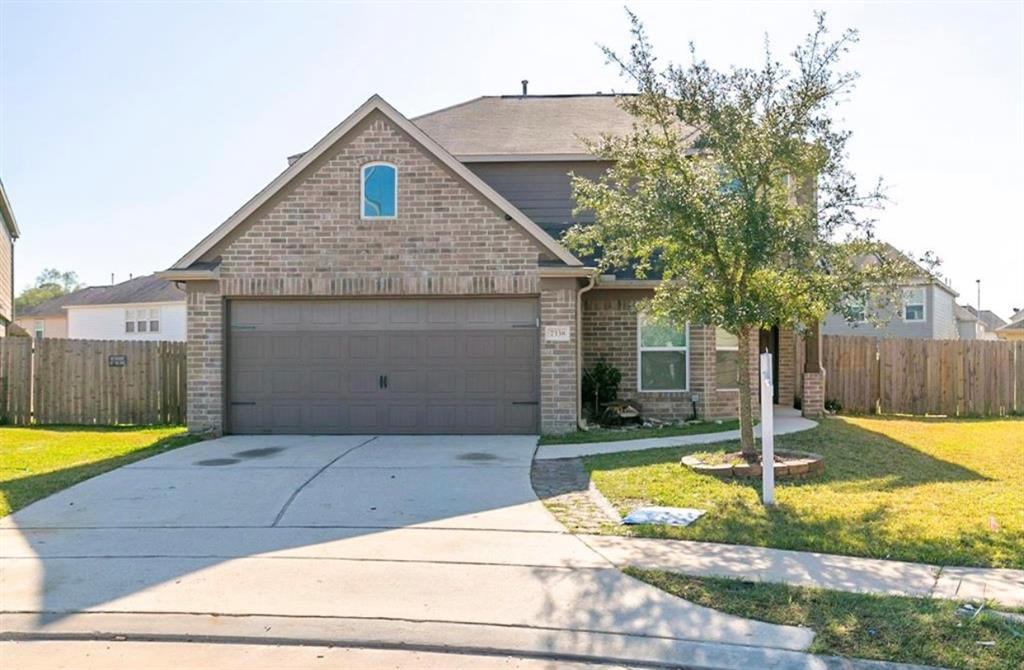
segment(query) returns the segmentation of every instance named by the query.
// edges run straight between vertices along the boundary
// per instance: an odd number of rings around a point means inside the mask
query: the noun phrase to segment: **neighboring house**
[[[483,97],[411,120],[375,95],[306,152],[290,158],[288,168],[160,276],[186,284],[188,314],[188,418],[191,431],[221,433],[550,433],[574,430],[580,417],[578,385],[582,368],[606,358],[622,371],[621,396],[638,399],[647,415],[671,418],[736,416],[736,340],[698,323],[666,328],[645,322],[636,303],[652,295],[656,280],[639,280],[623,270],[601,277],[557,242],[559,234],[574,221],[569,171],[597,176],[606,166],[589,155],[581,139],[632,130],[632,120],[611,95]],[[785,327],[762,332],[762,346],[777,353],[779,402],[789,404],[802,395],[805,413],[821,413],[823,380],[816,328],[803,340]]]
[[[994,332],[999,339],[1013,341],[1024,341],[1024,309],[1014,311],[1016,312],[1010,317],[1010,321],[999,327]]]
[[[971,306],[956,305],[956,315],[959,334],[959,339],[966,340],[976,339],[981,340],[998,340],[995,330],[1007,323],[1005,321],[989,310],[983,310],[979,313],[977,309]]]
[[[891,337],[947,340],[960,338],[961,324],[957,314],[957,292],[937,278],[928,278],[904,286],[898,303],[891,309],[877,309],[875,316],[881,316],[885,323],[877,326],[870,322],[872,315],[866,312],[871,306],[858,305],[860,318],[849,321],[841,314],[829,313],[822,324],[822,333],[828,335],[858,335],[882,338]],[[970,326],[964,326],[963,330],[969,332]]]
[[[8,332],[8,327],[14,320],[14,242],[20,234],[12,208],[2,181],[0,181],[0,336],[6,336]]]
[[[172,282],[151,275],[136,278],[111,286],[88,287],[44,302],[18,316],[18,324],[38,339],[47,338],[61,338],[107,340],[139,340],[184,341],[186,337],[186,313],[184,292]]]

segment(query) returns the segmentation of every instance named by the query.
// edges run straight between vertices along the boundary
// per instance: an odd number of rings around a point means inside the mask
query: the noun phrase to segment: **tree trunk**
[[[739,402],[739,411],[741,446],[742,453],[749,455],[756,455],[753,428],[750,364],[752,342],[749,328],[742,328],[738,334],[738,370],[739,376],[738,385],[740,397]]]

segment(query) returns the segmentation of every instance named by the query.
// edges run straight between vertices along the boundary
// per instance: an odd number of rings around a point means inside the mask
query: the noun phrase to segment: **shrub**
[[[621,377],[621,372],[614,366],[601,359],[597,362],[593,368],[585,371],[582,378],[582,396],[585,402],[591,403],[591,418],[601,417],[601,405],[617,399]]]

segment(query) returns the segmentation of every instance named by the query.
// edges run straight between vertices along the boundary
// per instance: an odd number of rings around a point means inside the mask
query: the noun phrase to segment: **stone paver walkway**
[[[740,439],[739,430],[658,438],[574,444],[543,445],[538,447],[535,458],[540,460],[570,458],[577,458],[583,456],[660,448],[707,444],[734,441]],[[799,411],[788,408],[776,407],[774,414],[774,435],[781,435],[804,431],[815,427],[817,422],[802,417]],[[760,437],[760,426],[755,426],[755,436]]]
[[[843,591],[974,601],[991,600],[1004,606],[1024,607],[1024,570],[956,567],[944,567],[925,564],[705,542],[594,535],[579,535],[586,544],[616,565],[673,572],[687,575],[735,578],[750,581],[773,582]]]

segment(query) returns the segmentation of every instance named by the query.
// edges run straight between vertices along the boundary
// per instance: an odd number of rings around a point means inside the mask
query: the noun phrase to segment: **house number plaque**
[[[544,332],[544,338],[546,342],[570,342],[570,327],[566,325],[550,325],[545,327]]]

